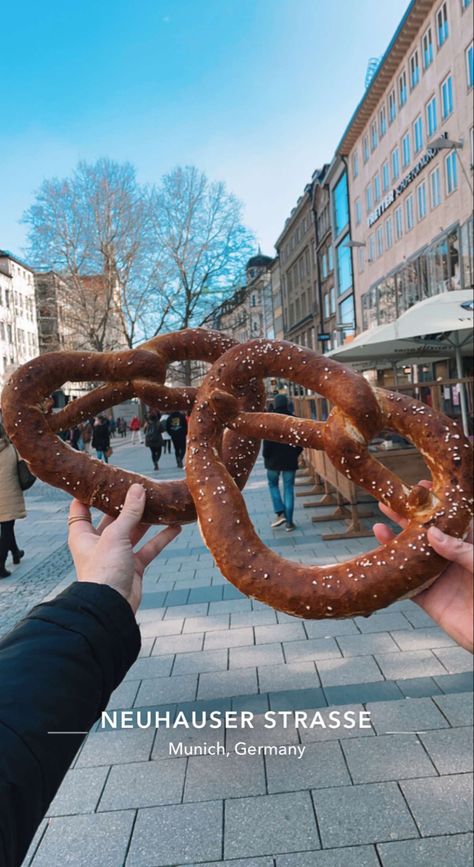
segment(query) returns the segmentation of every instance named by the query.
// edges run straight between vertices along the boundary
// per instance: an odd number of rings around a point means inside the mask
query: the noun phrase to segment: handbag
[[[19,484],[22,491],[25,491],[32,487],[35,482],[37,478],[30,470],[28,465],[26,461],[21,458],[17,452],[17,471]]]
[[[105,454],[107,458],[110,458],[113,453],[113,451],[112,447],[108,446],[110,447],[105,450]]]

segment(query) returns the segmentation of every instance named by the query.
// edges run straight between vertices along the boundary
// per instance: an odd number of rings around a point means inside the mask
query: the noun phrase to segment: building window
[[[466,51],[466,60],[467,80],[467,84],[468,88],[472,88],[474,85],[474,44],[472,41],[470,45]]]
[[[354,332],[355,323],[354,302],[354,296],[351,295],[339,303],[338,323],[342,325],[346,326],[343,332],[344,336]]]
[[[326,320],[329,319],[330,315],[329,310],[329,294],[324,295],[324,317]]]
[[[424,181],[417,188],[417,200],[418,220],[422,220],[426,215],[427,208],[426,195],[426,186]]]
[[[373,262],[375,258],[375,243],[374,236],[372,233],[369,237],[368,242],[368,262]]]
[[[353,179],[357,178],[359,173],[359,166],[358,153],[356,152],[355,151],[352,157],[352,173]]]
[[[379,135],[381,139],[384,136],[387,130],[387,121],[386,110],[385,106],[382,106],[379,112]]]
[[[440,174],[439,167],[430,173],[430,190],[431,208],[434,209],[440,204],[441,200],[441,195]]]
[[[393,231],[392,218],[388,218],[385,223],[385,234],[386,246],[387,250],[391,248],[393,244]]]
[[[410,137],[408,133],[402,138],[402,163],[403,167],[407,167],[410,162]]]
[[[425,71],[431,64],[433,60],[433,48],[432,33],[431,28],[428,28],[424,35],[422,40],[423,62],[423,67]]]
[[[461,3],[463,11],[468,8],[471,2],[471,0],[461,0]]]
[[[399,149],[397,146],[392,152],[391,156],[392,176],[392,182],[394,182],[398,179],[400,172],[400,162]]]
[[[341,295],[351,288],[352,284],[352,269],[351,252],[350,248],[346,246],[349,236],[347,236],[338,246],[336,252],[338,284],[338,294]]]
[[[427,104],[426,108],[427,126],[427,130],[428,138],[432,137],[436,131],[437,127],[437,110],[436,97],[433,97]]]
[[[378,144],[378,139],[377,124],[374,120],[371,125],[370,132],[371,151],[373,152],[376,148]]]
[[[321,265],[322,279],[326,279],[328,274],[327,262],[327,258],[326,253],[323,253],[321,261]]]
[[[445,170],[446,194],[448,195],[457,189],[457,156],[455,151],[451,151],[445,158]]]
[[[374,178],[373,184],[374,198],[374,203],[377,204],[380,200],[381,194],[380,181],[380,177],[378,173],[377,173]]]
[[[337,238],[349,223],[349,207],[348,198],[347,175],[345,171],[334,188],[333,193],[334,220],[335,232]]]
[[[447,4],[445,1],[437,13],[436,19],[437,31],[437,39],[439,49],[445,43],[449,35],[448,19],[447,12]]]
[[[420,114],[413,124],[413,141],[414,153],[416,154],[422,149],[423,145],[423,127],[422,118]]]
[[[359,248],[358,249],[358,266],[359,274],[363,272],[365,268],[365,247],[361,247]]]
[[[383,253],[383,227],[379,226],[376,231],[376,241],[377,257],[380,257]]]
[[[443,122],[453,111],[453,99],[452,76],[450,75],[442,82],[441,89],[442,115]]]
[[[402,209],[399,205],[395,210],[394,214],[395,222],[395,232],[397,241],[401,239],[403,232],[403,222]]]
[[[405,210],[406,226],[406,230],[409,231],[413,228],[414,224],[414,209],[413,196],[411,193],[407,198],[405,202]]]
[[[389,164],[387,160],[382,167],[382,186],[383,192],[387,192],[389,188],[390,181],[389,172]]]
[[[366,134],[363,139],[363,160],[365,164],[368,161],[369,157],[369,144],[368,137]]]
[[[360,198],[355,199],[355,222],[358,226],[361,222],[362,216],[362,212]]]
[[[395,119],[397,111],[396,98],[395,89],[390,92],[388,100],[389,112],[389,124],[391,124]]]
[[[335,288],[331,287],[329,294],[330,298],[330,311],[331,315],[335,314],[336,310],[336,295]]]
[[[403,71],[399,78],[398,83],[398,96],[399,108],[402,108],[406,104],[407,100],[407,86],[406,73],[407,72]]]
[[[372,189],[370,183],[365,190],[366,206],[366,211],[368,215],[371,212],[372,208]]]
[[[415,88],[419,81],[420,74],[419,67],[419,60],[418,49],[412,55],[410,59],[410,87],[412,91]]]
[[[332,272],[334,268],[333,259],[333,247],[330,245],[327,250],[328,260],[328,272]]]

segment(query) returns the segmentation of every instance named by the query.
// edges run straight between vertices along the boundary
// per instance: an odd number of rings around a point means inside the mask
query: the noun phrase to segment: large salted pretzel
[[[247,595],[290,614],[306,618],[343,617],[370,613],[431,584],[446,562],[433,551],[427,540],[427,530],[431,524],[455,536],[463,536],[468,526],[472,508],[472,450],[457,424],[416,400],[371,386],[360,374],[310,350],[286,342],[260,339],[230,348],[210,369],[200,389],[189,421],[186,475],[190,491],[194,499],[202,535],[224,576]],[[287,561],[266,547],[258,537],[249,518],[241,493],[218,454],[218,445],[225,426],[250,438],[258,437],[316,449],[324,449],[338,470],[410,521],[406,529],[391,542],[347,562],[320,567]],[[275,413],[241,411],[237,398],[246,384],[267,376],[284,377],[325,396],[334,406],[325,424]],[[418,448],[432,473],[432,491],[419,486],[409,487],[368,453],[368,442],[385,427],[399,432]]]
[[[171,388],[164,385],[168,364],[186,359],[212,362],[236,342],[226,335],[204,329],[189,329],[157,337],[134,350],[108,353],[78,352],[54,352],[38,357],[19,368],[12,376],[2,392],[2,411],[7,432],[21,455],[39,478],[73,495],[83,502],[115,517],[120,510],[128,487],[134,482],[141,482],[147,493],[144,521],[148,523],[185,523],[197,519],[194,505],[184,480],[156,482],[146,477],[94,460],[68,446],[56,434],[132,396],[138,396],[146,403],[163,411],[182,410],[189,412],[195,400],[196,388]],[[229,431],[218,439],[217,448],[237,485],[243,487],[253,466],[259,447],[259,442]],[[68,381],[98,381],[104,384],[69,404],[61,411],[53,414],[48,406],[49,395]],[[242,387],[239,397],[243,408],[252,409],[263,406],[264,395],[262,383],[253,382]]]

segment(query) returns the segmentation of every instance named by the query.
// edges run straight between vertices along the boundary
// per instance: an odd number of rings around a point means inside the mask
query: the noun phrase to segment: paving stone
[[[189,594],[189,603],[202,602],[212,602],[221,600],[223,596],[223,586],[211,586],[207,587],[192,587]]]
[[[229,583],[225,583],[223,589],[223,600],[232,599],[245,599],[247,598],[245,594],[241,592],[238,588]]]
[[[372,722],[377,734],[417,732],[448,727],[448,723],[442,714],[430,698],[405,699],[388,703],[381,702],[367,703],[367,709],[371,715]]]
[[[350,739],[344,743],[343,748],[349,769],[354,783],[371,783],[435,775],[436,771],[428,757],[422,745],[415,734],[381,735],[372,739]]]
[[[473,658],[470,652],[460,647],[450,647],[445,649],[437,648],[435,654],[448,672],[452,674],[466,672],[471,672],[473,668]]]
[[[125,683],[129,680],[137,680],[152,677],[169,677],[174,659],[174,654],[148,657],[142,659],[138,659],[132,666],[127,673]]]
[[[274,610],[267,608],[263,610],[234,613],[231,614],[231,621],[230,625],[231,629],[252,626],[276,624],[276,614]]]
[[[302,757],[290,755],[265,756],[269,793],[297,791],[302,789],[319,788],[350,785],[351,781],[340,746],[336,743],[327,742],[325,743],[309,743],[304,745],[304,753]]]
[[[243,695],[232,698],[232,710],[240,712],[244,710],[252,712],[255,714],[265,713],[269,708],[269,703],[268,694],[264,693],[260,694]]]
[[[405,697],[410,698],[420,698],[433,696],[441,693],[441,690],[434,679],[430,677],[420,677],[418,678],[409,678],[401,679],[396,681],[397,685]]]
[[[124,862],[134,819],[134,810],[108,813],[70,816],[50,819],[49,823],[32,863],[36,867],[52,867],[52,865],[71,865],[71,867],[116,867]],[[104,839],[108,844],[104,847]]]
[[[449,695],[437,696],[433,699],[437,705],[452,726],[464,726],[473,725],[473,696],[469,692]]]
[[[276,642],[291,642],[306,639],[306,634],[303,625],[300,621],[299,623],[283,624],[264,626],[255,626],[255,640],[256,644],[266,644]]]
[[[140,683],[139,680],[131,680],[127,681],[123,681],[112,693],[109,702],[107,706],[107,710],[120,708],[125,709],[131,708],[136,697]]]
[[[413,627],[418,628],[436,626],[435,622],[424,610],[414,603],[412,603],[411,608],[406,610],[404,614]]]
[[[272,858],[261,857],[263,858],[241,859],[229,861],[224,861],[200,863],[198,867],[274,867],[274,862]]]
[[[148,761],[151,751],[154,731],[131,729],[127,730],[99,731],[89,734],[76,761],[76,767],[107,765],[138,761]]]
[[[167,678],[149,678],[142,681],[135,701],[135,707],[145,707],[149,705],[169,704],[170,703],[184,701],[191,701],[196,698],[197,684],[197,675],[180,675]]]
[[[402,781],[400,785],[410,809],[421,832],[422,836],[429,836],[460,833],[471,831],[473,810],[472,797],[472,774],[458,774],[458,775]]]
[[[261,692],[275,692],[280,690],[313,688],[321,685],[313,662],[302,662],[286,664],[263,666],[258,666],[258,677],[259,687]]]
[[[396,839],[403,839],[418,836],[417,829],[396,783],[390,782],[343,787],[314,791],[313,796],[322,844],[326,848],[364,844]]]
[[[377,654],[376,659],[381,668],[384,675],[387,679],[401,679],[418,677],[423,676],[432,676],[444,674],[446,670],[432,652],[428,650],[420,651],[404,651],[403,653]]]
[[[254,633],[251,627],[236,629],[217,630],[205,633],[204,646],[204,650],[209,650],[250,645],[254,645]]]
[[[380,855],[383,867],[436,867],[470,867],[472,863],[473,839],[471,834],[456,835],[381,844],[377,847]]]
[[[164,867],[164,865],[191,864],[205,860],[215,860],[220,858],[222,847],[222,803],[213,801],[204,803],[175,805],[144,809],[138,811],[127,861],[127,867]]]
[[[157,638],[152,651],[152,656],[163,655],[167,656],[171,654],[180,653],[198,652],[202,649],[204,637],[203,633],[183,634]]]
[[[211,602],[209,606],[209,615],[229,614],[245,612],[251,611],[251,602],[249,598],[242,599],[226,600],[215,602]]]
[[[147,638],[141,637],[141,646],[139,656],[140,658],[149,656],[153,647],[154,639],[152,636]]]
[[[449,729],[444,731],[433,731],[420,734],[420,738],[440,774],[451,774],[469,772],[473,769],[473,740],[471,727],[462,727]]]
[[[165,620],[168,620],[180,618],[188,618],[202,616],[207,615],[209,603],[197,603],[193,604],[181,605],[167,607],[164,617]]]
[[[275,711],[292,710],[316,709],[327,706],[326,699],[323,690],[317,687],[312,689],[290,690],[285,690],[269,693],[270,708]]]
[[[153,622],[161,623],[165,612],[165,608],[160,607],[156,608],[147,610],[138,609],[136,617],[138,625],[142,625],[146,623]]]
[[[223,696],[228,696],[241,695],[258,691],[257,677],[255,668],[245,668],[245,669],[221,672],[209,673],[200,675],[199,682],[198,698],[213,698]]]
[[[255,715],[252,721],[253,727],[248,727],[236,729],[227,728],[226,733],[226,745],[228,750],[233,751],[237,743],[244,741],[247,745],[259,747],[264,746],[273,746],[292,745],[299,744],[298,730],[291,719],[285,727],[281,718],[277,717],[275,719],[276,725],[272,728],[267,726],[269,721],[260,713]]]
[[[58,816],[94,812],[104,786],[109,770],[108,766],[72,769],[66,774],[56,795],[49,807],[46,816]]]
[[[318,660],[316,666],[323,686],[341,685],[352,684],[356,683],[382,681],[384,678],[374,660],[371,656],[366,656],[362,657],[346,657],[339,659],[332,659]]]
[[[44,834],[49,823],[49,820],[45,819],[39,824],[37,829],[31,842],[23,862],[22,863],[22,867],[29,867],[33,862],[32,860],[35,853]]]
[[[212,616],[187,617],[184,623],[183,634],[194,633],[202,633],[217,630],[227,630],[229,627],[229,615],[216,615]]]
[[[311,728],[299,728],[300,739],[303,744],[307,743],[348,738],[374,736],[374,731],[362,704],[336,706],[322,708],[317,711],[318,724]],[[347,713],[351,715],[346,718],[343,715]],[[365,715],[361,718],[361,713]]]
[[[380,867],[380,863],[376,854],[375,848],[371,846],[360,846],[356,847],[346,847],[335,850],[324,850],[307,853],[302,853],[280,856],[276,860],[276,867]]]
[[[153,806],[164,804],[180,803],[182,797],[186,767],[186,758],[181,758],[174,760],[170,759],[118,765],[112,767],[103,793],[100,802],[98,810],[104,811]]]
[[[448,647],[456,644],[443,630],[438,627],[432,627],[430,628],[418,628],[411,631],[407,630],[395,631],[390,634],[401,650],[417,650]]]
[[[309,793],[297,792],[298,793],[259,796],[251,798],[234,799],[226,802],[224,848],[224,857],[229,858],[239,858],[270,854],[275,855],[286,852],[316,849],[320,848],[315,818]]]
[[[378,653],[391,652],[397,652],[398,648],[396,643],[388,633],[379,632],[381,633],[372,633],[338,637],[337,643],[343,655],[349,657],[367,655]]]
[[[256,646],[248,646],[231,648],[229,652],[229,669],[234,669],[277,664],[284,663],[284,659],[281,644],[276,643]]]
[[[327,620],[305,620],[304,625],[308,638],[328,638],[345,635],[354,635],[360,633],[353,619],[333,620]]]
[[[402,694],[395,682],[391,681],[376,682],[349,684],[341,686],[324,686],[324,692],[328,705],[344,705],[350,703],[383,702],[401,699]]]
[[[153,638],[161,636],[177,635],[181,632],[184,620],[180,619],[167,621],[159,620],[148,621],[140,623],[140,631],[143,638],[151,637]]]
[[[162,592],[143,592],[142,599],[140,605],[143,611],[144,610],[164,607],[165,603],[165,599],[169,594]]]
[[[459,674],[449,674],[435,677],[435,681],[442,691],[442,692],[447,694],[454,693],[459,693],[473,690],[474,684],[473,672],[464,672]]]
[[[205,743],[214,743],[219,737],[223,742],[224,738],[224,733],[223,729],[212,729],[209,722],[205,727],[197,729],[192,727],[188,728],[180,727],[176,729],[172,728],[161,727],[157,729],[152,754],[152,759],[166,759],[172,761],[183,760],[172,750],[170,750],[170,743],[175,747],[181,743],[183,744],[183,754],[185,747],[203,747]]]
[[[183,801],[195,802],[265,794],[266,789],[263,757],[256,755],[243,755],[233,754],[231,746],[231,755],[206,755],[189,757]],[[224,745],[224,738],[214,733],[211,743],[219,742]],[[240,741],[244,742],[246,738],[245,731],[240,733]]]
[[[380,632],[400,630],[406,629],[410,630],[413,628],[402,612],[394,612],[392,613],[377,613],[367,617],[358,617],[354,618],[357,626],[362,633]]]
[[[207,650],[196,653],[181,653],[176,656],[175,663],[173,669],[173,676],[177,674],[185,674],[224,670],[227,670],[228,660],[227,649],[222,650]]]
[[[313,638],[302,641],[294,641],[283,644],[284,652],[287,662],[336,658],[341,658],[341,652],[334,638],[323,638],[317,639]]]

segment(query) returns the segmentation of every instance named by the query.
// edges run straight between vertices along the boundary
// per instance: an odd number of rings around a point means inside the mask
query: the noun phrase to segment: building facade
[[[472,102],[474,79],[473,32],[473,3],[469,0],[413,0],[377,69],[340,142],[337,153],[346,166],[350,205],[349,221],[352,227],[353,280],[355,289],[355,322],[359,331],[394,320],[418,300],[450,290],[473,287],[472,167],[474,159]]]
[[[315,251],[314,256],[316,267],[318,291],[318,301],[320,313],[320,331],[318,335],[318,344],[321,352],[327,352],[338,345],[339,334],[337,330],[336,301],[336,290],[334,266],[334,254],[332,240],[331,202],[327,177],[329,166],[327,165],[313,176],[313,216],[315,227]]]
[[[31,268],[8,251],[0,250],[0,390],[12,371],[39,353],[35,297],[34,274]]]

